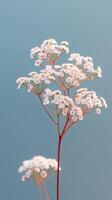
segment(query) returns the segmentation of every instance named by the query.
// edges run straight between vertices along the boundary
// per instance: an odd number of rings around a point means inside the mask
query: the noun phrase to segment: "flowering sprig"
[[[32,58],[36,57],[34,58],[37,58],[35,62],[35,66],[39,66],[43,61],[47,61],[47,63],[52,64],[56,63],[55,62],[61,54],[65,52],[68,53],[69,53],[68,42],[64,41],[63,41],[58,44],[56,40],[52,39],[48,39],[50,40],[45,40],[41,45],[41,47],[36,47],[32,49],[31,50],[30,57]]]
[[[49,199],[48,193],[46,187],[45,182],[50,175],[51,177],[54,173],[55,175],[58,168],[58,164],[56,160],[55,159],[47,158],[46,158],[42,156],[34,156],[32,159],[23,161],[22,165],[19,167],[18,172],[20,173],[24,173],[24,175],[22,175],[22,181],[25,181],[31,178],[32,179],[35,181],[38,187],[40,195],[40,200],[41,200],[42,194],[40,188],[42,184],[44,187],[44,189],[47,199]],[[58,169],[61,170],[61,167]]]
[[[101,108],[107,108],[107,104],[104,98],[102,97],[98,97],[94,91],[90,91],[86,88],[82,88],[78,90],[77,91],[77,92],[75,96],[74,101],[76,104],[76,105],[80,106],[80,107],[83,111],[84,115],[85,114],[94,110],[96,110],[96,114],[100,114],[101,112]]]
[[[55,107],[54,111],[55,111],[57,116],[60,116],[61,115],[66,117],[69,113],[69,117],[70,117],[72,121],[82,120],[83,118],[83,113],[80,107],[79,107],[75,105],[73,100],[69,96],[65,96],[61,94],[61,92],[57,90],[53,91],[49,90],[51,89],[46,89],[45,92],[44,96],[43,94],[44,99],[43,104],[45,105],[49,105],[50,103],[55,105]]]
[[[58,164],[57,165],[57,161],[55,159],[47,158],[46,158],[42,156],[34,156],[32,159],[23,161],[22,165],[19,167],[18,172],[20,173],[24,173],[22,172],[26,173],[22,176],[22,181],[24,181],[30,178],[32,178],[37,181],[35,182],[39,185],[42,184],[48,177],[56,173]],[[61,168],[60,169],[61,171]]]
[[[64,53],[69,53],[69,46],[68,42],[64,41],[59,43],[54,39],[50,39],[44,41],[40,47],[36,47],[32,49],[30,54],[31,58],[35,58],[36,60],[34,64],[36,66],[41,66],[36,69],[41,71],[37,72],[33,72],[29,73],[29,76],[25,77],[19,77],[17,80],[18,88],[23,86],[28,88],[28,92],[31,92],[38,96],[43,107],[46,112],[57,128],[58,138],[58,152],[57,161],[58,159],[57,168],[57,200],[60,200],[60,166],[61,146],[62,140],[64,136],[72,126],[81,120],[83,120],[86,114],[95,111],[97,115],[101,114],[102,107],[107,108],[106,100],[102,97],[98,97],[94,91],[90,91],[86,88],[80,88],[81,84],[85,81],[92,80],[96,78],[102,78],[102,71],[99,66],[95,68],[94,67],[93,59],[90,57],[86,57],[82,56],[78,53],[73,53],[69,56],[68,62],[57,66],[57,61],[60,56]],[[46,178],[49,173],[45,171],[42,178],[39,171],[38,173],[35,171],[39,178],[40,183]],[[25,176],[23,176],[23,179],[30,174],[32,175],[32,170],[27,171]],[[64,121],[64,125],[62,125],[62,117]],[[22,168],[24,168],[24,163]]]

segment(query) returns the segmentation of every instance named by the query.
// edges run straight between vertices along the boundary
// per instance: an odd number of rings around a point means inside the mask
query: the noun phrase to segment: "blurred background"
[[[23,160],[32,158],[35,155],[42,155],[48,157],[56,157],[57,151],[57,137],[55,128],[42,108],[36,96],[32,94],[27,93],[27,90],[17,90],[16,79],[20,76],[25,76],[30,72],[35,70],[33,63],[29,56],[30,49],[40,44],[45,39],[53,38],[58,41],[67,40],[70,44],[70,52],[77,52],[84,56],[89,56],[93,57],[95,65],[101,65],[103,72],[103,78],[85,83],[82,87],[86,87],[96,91],[99,96],[103,96],[107,100],[108,106],[108,110],[103,110],[102,115],[98,116],[94,113],[89,115],[69,132],[64,139],[62,149],[62,154],[61,165],[62,169],[61,176],[61,200],[112,200],[112,88],[112,0],[54,0],[24,0],[20,1],[14,0],[0,0],[0,90],[0,195],[2,200],[34,200],[38,199],[38,194],[36,186],[30,182],[21,183],[20,176],[17,171]],[[55,200],[56,177],[52,177],[47,182],[47,186],[51,200]]]

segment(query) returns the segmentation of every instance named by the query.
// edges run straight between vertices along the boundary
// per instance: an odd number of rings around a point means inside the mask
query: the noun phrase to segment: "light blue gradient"
[[[83,86],[96,91],[99,96],[103,96],[107,99],[108,105],[108,109],[103,111],[101,117],[94,114],[87,116],[84,121],[80,122],[77,126],[73,128],[63,141],[61,167],[62,167],[61,178],[61,200],[112,200],[112,86],[112,1],[110,0],[50,0],[23,0],[19,1],[15,0],[0,0],[0,77],[0,198],[3,200],[38,200],[38,194],[35,185],[30,182],[22,183],[20,180],[20,176],[17,171],[18,167],[24,159],[29,159],[34,155],[40,154],[45,156],[56,157],[57,139],[56,132],[52,123],[42,109],[40,104],[36,96],[28,94],[26,90],[17,91],[16,80],[18,76],[25,75],[34,70],[32,62],[29,57],[29,52],[31,48],[41,43],[44,39],[53,38],[59,41],[66,40],[70,43],[71,52],[79,52],[83,55],[92,56],[96,65],[102,66],[103,74],[103,78],[86,83]],[[55,200],[55,176],[48,180],[47,185],[51,198],[51,200]]]

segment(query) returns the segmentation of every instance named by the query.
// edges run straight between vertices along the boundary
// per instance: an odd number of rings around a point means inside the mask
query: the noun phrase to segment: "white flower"
[[[46,158],[42,156],[36,156],[32,158],[32,159],[24,161],[20,167],[19,166],[18,172],[20,173],[24,173],[24,175],[22,175],[22,181],[24,181],[30,178],[34,178],[34,179],[36,178],[38,184],[40,184],[48,177],[55,173],[57,171],[58,167],[57,161],[55,159],[47,158]],[[60,170],[61,170],[60,166],[59,169]]]
[[[100,97],[101,100],[104,107],[107,108],[107,105],[106,100],[102,97]]]
[[[93,58],[86,56],[82,56],[78,53],[72,53],[69,58],[70,63],[63,63],[62,65],[58,65],[56,61],[63,53],[69,53],[69,45],[67,41],[63,41],[58,43],[57,41],[51,38],[52,39],[45,40],[38,48],[37,46],[32,49],[30,54],[31,58],[35,58],[35,66],[43,66],[39,73],[35,72],[31,72],[28,77],[19,77],[17,80],[18,88],[22,87],[27,87],[28,91],[33,93],[36,95],[41,95],[43,103],[50,112],[51,113],[50,109],[54,109],[53,112],[53,117],[55,117],[54,115],[60,115],[67,119],[71,118],[70,119],[69,123],[74,121],[75,122],[83,119],[84,115],[89,112],[94,111],[98,114],[100,114],[103,107],[107,108],[107,103],[103,97],[98,97],[94,91],[90,91],[86,88],[79,88],[82,83],[87,80],[92,80],[95,78],[102,78],[102,71],[100,67],[94,68]],[[39,173],[40,168],[38,168],[38,163],[36,160],[35,167],[35,171],[37,170]],[[57,88],[58,85],[60,90],[52,90],[52,88]],[[31,172],[32,171],[27,171],[26,178]],[[44,167],[42,164],[41,168],[44,172]],[[30,167],[32,166],[32,162],[30,162]],[[28,165],[25,163],[24,167]],[[20,168],[20,172],[21,170],[24,168]],[[43,171],[44,176],[46,176]],[[75,89],[75,91],[72,90]],[[25,177],[22,178],[25,179]],[[37,162],[37,167],[36,165]]]
[[[55,65],[55,67],[54,65],[55,69],[60,69],[62,67],[59,65]]]
[[[60,44],[68,46],[70,44],[66,41],[62,41],[61,43],[60,41]]]
[[[40,65],[42,61],[43,60],[38,60],[40,59],[36,60],[34,65],[36,66],[40,66]]]
[[[49,104],[49,100],[47,99],[48,98],[44,99],[43,105],[48,105]]]
[[[96,70],[95,71],[97,76],[100,78],[102,77],[102,71],[100,67],[98,66]]]
[[[44,170],[40,172],[40,174],[42,178],[46,178],[47,176],[47,172]]]
[[[96,109],[96,114],[99,114],[97,115],[101,114],[101,109],[99,108]]]
[[[34,57],[36,53],[40,52],[41,49],[38,47],[33,47],[35,48],[31,49],[30,56],[32,59]]]
[[[84,92],[87,92],[88,89],[86,88],[81,88],[77,90],[78,93],[82,92],[80,93]]]

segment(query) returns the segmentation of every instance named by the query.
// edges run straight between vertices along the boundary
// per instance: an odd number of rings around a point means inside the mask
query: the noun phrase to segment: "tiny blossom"
[[[36,66],[40,66],[40,65],[42,62],[42,60],[39,60],[39,59],[35,61],[34,65]]]
[[[40,184],[50,176],[56,172],[58,167],[57,161],[54,159],[46,158],[42,156],[34,156],[33,158],[29,160],[23,161],[22,165],[19,167],[18,172],[23,173],[25,174],[23,175],[22,176],[22,181],[24,181],[30,178],[36,179],[37,183]],[[61,170],[61,168],[58,169]]]
[[[80,106],[80,107],[83,111],[85,113],[89,112],[93,110],[97,110],[96,111],[97,114],[101,114],[101,108],[103,107],[107,108],[107,105],[105,99],[101,97],[98,97],[94,91],[90,91],[85,88],[80,88],[82,89],[77,90],[77,92],[75,96],[74,101],[76,104],[76,105]]]
[[[67,41],[63,41],[59,43],[66,46],[69,46],[69,43]]]
[[[33,47],[35,48],[31,49],[30,57],[33,58],[34,57],[36,53],[40,52],[41,49],[38,47]]]
[[[60,69],[62,67],[59,65],[55,65],[55,67],[54,65],[55,69]]]
[[[99,114],[97,115],[101,114],[101,109],[99,108],[96,109],[96,114]]]
[[[63,116],[67,116],[68,112],[69,113],[72,120],[74,120],[74,116],[78,117],[77,118],[77,120],[82,120],[83,118],[83,112],[80,107],[76,106],[76,104],[74,104],[73,100],[69,96],[65,96],[60,93],[62,92],[55,90],[57,91],[51,91],[50,89],[46,89],[44,94],[43,97],[44,98],[43,103],[45,105],[47,105],[51,103],[51,104],[55,104],[56,105],[56,109],[59,115],[62,114]]]

